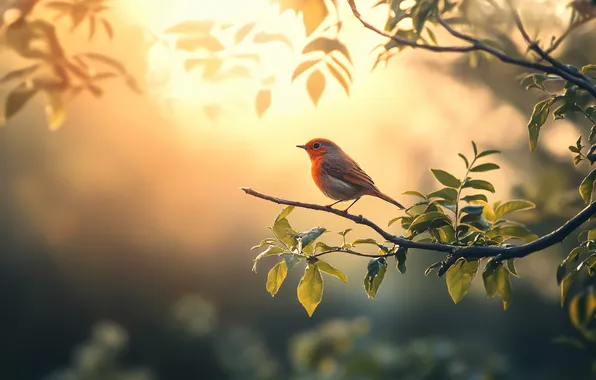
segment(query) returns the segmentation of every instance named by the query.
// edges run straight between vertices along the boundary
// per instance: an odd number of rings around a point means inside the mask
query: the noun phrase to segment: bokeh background
[[[524,197],[537,203],[537,210],[521,216],[538,235],[551,231],[582,206],[576,188],[587,168],[574,167],[567,147],[590,127],[579,119],[560,120],[545,127],[539,151],[529,154],[525,125],[537,96],[518,86],[519,69],[488,60],[471,69],[468,57],[406,50],[371,73],[375,55],[369,51],[382,41],[346,15],[341,38],[350,48],[356,69],[350,98],[331,80],[318,107],[312,107],[302,78],[290,83],[291,72],[300,60],[300,49],[290,50],[281,44],[263,52],[256,76],[278,74],[271,107],[261,120],[254,111],[254,79],[204,83],[197,74],[184,71],[180,54],[155,38],[166,28],[183,20],[211,18],[224,23],[258,21],[272,30],[285,32],[298,46],[305,37],[301,21],[292,12],[279,16],[277,7],[264,0],[244,1],[120,0],[110,16],[117,34],[113,42],[99,38],[91,44],[57,24],[70,49],[103,51],[119,57],[145,88],[141,97],[117,82],[110,84],[103,99],[82,96],[69,105],[67,122],[56,133],[47,130],[42,102],[37,98],[0,131],[0,380],[131,379],[590,379],[596,350],[552,343],[558,336],[577,336],[560,304],[555,275],[557,264],[574,243],[569,241],[517,262],[521,278],[513,280],[514,300],[505,313],[497,300],[486,300],[481,281],[475,281],[472,292],[457,306],[452,303],[442,278],[422,276],[425,268],[442,257],[432,252],[410,251],[407,275],[390,269],[376,300],[369,300],[361,287],[367,261],[339,255],[329,260],[348,274],[348,285],[327,278],[324,301],[310,319],[295,298],[301,268],[291,272],[274,300],[265,290],[265,277],[271,261],[264,260],[257,275],[250,271],[255,253],[249,248],[263,239],[280,207],[245,195],[238,187],[249,186],[272,195],[318,203],[328,202],[312,183],[307,156],[294,146],[315,137],[333,138],[373,177],[381,189],[406,204],[414,202],[400,193],[415,189],[429,191],[434,185],[429,166],[463,174],[458,152],[470,153],[472,139],[483,149],[501,149],[504,154],[495,159],[503,170],[486,174],[498,190],[489,200]],[[352,238],[374,236],[370,231],[324,214],[295,209],[290,221],[301,231],[321,224],[334,232],[353,227]],[[578,64],[596,61],[595,34],[586,27],[561,48],[562,60]],[[565,26],[566,16],[560,1],[528,1],[537,19],[555,33]],[[354,208],[382,225],[399,213],[381,200],[363,199]],[[364,17],[382,26],[385,10],[372,9],[362,0]],[[17,63],[7,52],[0,66],[6,72]],[[328,242],[340,241],[338,235],[326,234]]]

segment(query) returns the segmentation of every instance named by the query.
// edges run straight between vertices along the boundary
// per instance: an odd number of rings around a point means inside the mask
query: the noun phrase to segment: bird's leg
[[[346,213],[348,212],[348,211],[360,198],[356,198],[345,210],[342,211]]]
[[[344,200],[339,200],[329,205],[327,205],[324,207],[330,208],[335,205],[343,201]]]

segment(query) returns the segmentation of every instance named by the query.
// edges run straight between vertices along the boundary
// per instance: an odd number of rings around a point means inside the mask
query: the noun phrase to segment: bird
[[[331,140],[324,138],[315,138],[302,145],[295,146],[306,151],[311,161],[311,174],[314,181],[318,188],[328,197],[337,201],[326,206],[330,208],[340,202],[345,201],[354,200],[343,212],[347,212],[362,196],[367,195],[377,197],[386,201],[402,209],[406,208],[395,200],[379,190],[369,175],[348,155],[336,144]]]

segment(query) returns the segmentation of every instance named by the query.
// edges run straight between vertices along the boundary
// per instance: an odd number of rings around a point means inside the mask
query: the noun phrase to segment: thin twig
[[[545,52],[549,54],[555,51],[566,38],[574,31],[581,26],[591,21],[596,19],[596,17],[586,17],[579,21],[570,25],[566,31],[557,39],[554,41],[550,48],[546,49]]]
[[[523,257],[542,250],[559,243],[589,219],[596,214],[596,202],[590,204],[575,216],[554,231],[532,242],[517,246],[466,246],[462,247],[448,244],[426,243],[409,240],[401,236],[394,235],[386,231],[370,220],[360,215],[355,215],[321,205],[299,202],[271,196],[258,192],[250,188],[241,188],[246,194],[275,203],[285,205],[331,213],[359,224],[365,225],[374,230],[385,239],[403,248],[410,249],[419,249],[447,253],[449,257],[439,272],[440,275],[444,274],[449,267],[459,258],[493,258],[497,261]]]
[[[343,248],[337,248],[339,249],[335,249],[321,252],[313,255],[313,257],[317,257],[325,255],[331,253],[342,252],[350,254],[356,256],[372,258],[382,258],[391,257],[396,255],[396,253],[382,254],[378,255],[372,254],[367,254]]]

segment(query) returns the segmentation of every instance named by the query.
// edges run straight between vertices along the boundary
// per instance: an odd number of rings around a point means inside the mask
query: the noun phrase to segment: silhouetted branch
[[[439,275],[443,275],[452,264],[459,258],[473,259],[486,258],[493,258],[497,261],[524,257],[536,252],[541,251],[562,241],[569,235],[596,214],[596,202],[592,203],[556,230],[532,242],[517,246],[457,246],[444,244],[417,242],[389,233],[370,220],[360,215],[356,215],[320,205],[288,200],[264,194],[243,186],[242,190],[247,194],[274,203],[331,213],[359,224],[370,227],[386,240],[406,249],[419,249],[447,253],[448,257],[439,271]],[[337,251],[361,256],[380,257],[385,256],[371,256],[341,249]]]
[[[547,65],[520,58],[510,56],[503,52],[488,45],[474,37],[458,31],[453,28],[441,18],[440,14],[435,13],[434,16],[439,24],[454,37],[472,44],[468,46],[439,46],[423,44],[398,36],[391,35],[377,28],[363,19],[357,8],[354,0],[347,0],[355,17],[367,28],[382,36],[389,38],[400,44],[416,48],[420,48],[431,51],[440,52],[453,52],[462,53],[474,51],[483,51],[497,58],[502,62],[511,64],[542,72],[559,76],[587,91],[596,99],[596,85],[592,84],[589,78],[584,75],[572,66],[568,66],[551,57],[550,54],[554,49],[547,52],[541,49],[537,43],[533,42],[525,31],[517,13],[513,10],[514,18],[517,17],[516,22],[530,47],[552,65]]]

